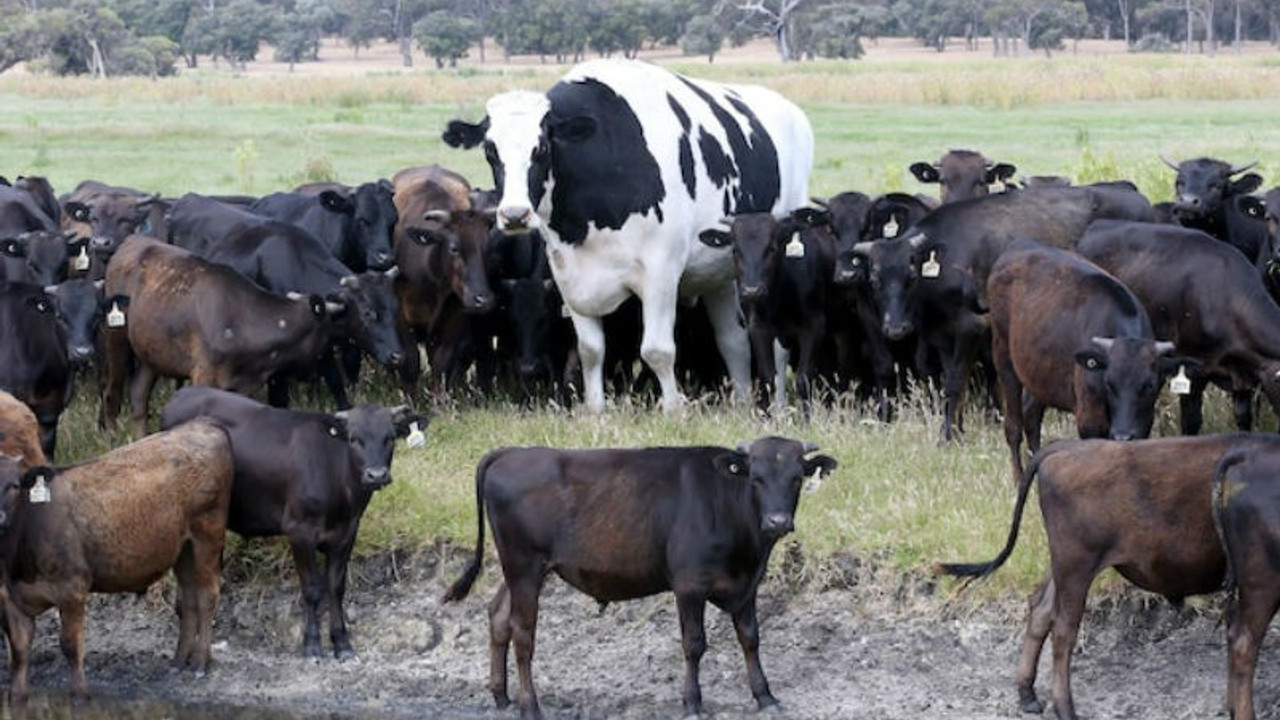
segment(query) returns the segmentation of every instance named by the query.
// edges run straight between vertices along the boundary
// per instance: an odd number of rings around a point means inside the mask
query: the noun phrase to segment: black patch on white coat
[[[753,212],[769,212],[780,196],[779,164],[776,148],[771,138],[756,116],[744,102],[735,97],[728,97],[729,104],[747,119],[754,145],[747,137],[732,114],[722,106],[705,90],[686,78],[681,77],[682,82],[704,101],[723,129],[729,147],[727,155],[714,138],[703,132],[699,141],[709,175],[718,187],[725,188],[733,177],[739,178],[739,184],[725,200],[724,214],[737,214]]]
[[[668,93],[667,100],[682,128],[682,133],[679,141],[678,156],[683,182],[691,199],[696,199],[696,185],[697,179],[695,162],[692,151],[692,143],[690,137],[692,126],[689,115],[674,97]]]

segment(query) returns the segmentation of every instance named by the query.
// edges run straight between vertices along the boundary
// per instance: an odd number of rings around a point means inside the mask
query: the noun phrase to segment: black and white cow
[[[605,343],[601,320],[634,294],[643,304],[642,357],[661,382],[663,409],[679,408],[683,400],[675,376],[674,320],[678,298],[702,298],[738,395],[745,398],[750,385],[748,340],[740,316],[730,251],[703,246],[696,237],[728,215],[765,211],[780,217],[807,202],[814,141],[811,127],[802,110],[772,91],[760,87],[722,85],[683,77],[646,62],[602,59],[577,65],[545,94],[515,91],[496,95],[486,105],[487,117],[477,124],[456,120],[449,123],[443,140],[454,147],[474,148],[482,142],[501,196],[497,211],[499,228],[510,233],[537,228],[546,241],[553,274],[574,323],[583,370],[585,403],[593,412],[604,409],[602,369]]]

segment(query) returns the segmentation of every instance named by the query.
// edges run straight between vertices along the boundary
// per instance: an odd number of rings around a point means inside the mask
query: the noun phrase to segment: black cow
[[[1236,197],[1236,201],[1242,212],[1247,215],[1261,218],[1264,225],[1264,236],[1255,262],[1268,293],[1280,303],[1280,241],[1277,236],[1280,229],[1280,186],[1267,191],[1263,198],[1248,195]]]
[[[58,318],[56,304],[41,286],[25,283],[0,281],[0,390],[7,391],[30,406],[39,423],[43,450],[48,459],[54,460],[59,418],[71,399],[73,372],[67,353],[67,332]]]
[[[74,278],[45,288],[46,293],[54,300],[58,315],[65,328],[67,345],[66,349],[68,358],[74,367],[80,368],[93,364],[98,354],[98,338],[102,324],[111,307],[103,292],[104,281],[93,281],[83,278]]]
[[[1227,707],[1233,720],[1255,720],[1253,690],[1259,651],[1270,624],[1280,605],[1280,557],[1276,551],[1280,546],[1280,441],[1269,439],[1249,447],[1229,451],[1220,460],[1215,470],[1213,498],[1214,519],[1223,543],[1228,566],[1226,587],[1234,600],[1228,614],[1228,664]]]
[[[531,673],[539,594],[547,574],[552,570],[572,586],[605,603],[674,591],[679,612],[686,670],[683,698],[685,716],[699,716],[703,710],[698,668],[706,646],[703,615],[708,600],[731,615],[746,659],[750,687],[760,709],[777,705],[759,663],[756,594],[775,541],[792,530],[804,476],[835,470],[837,462],[826,454],[806,458],[817,446],[777,437],[766,437],[742,446],[737,451],[716,447],[572,450],[544,448],[503,448],[489,452],[476,467],[478,536],[475,555],[461,578],[448,589],[445,602],[465,599],[478,575],[484,551],[484,512],[488,512],[505,580],[490,606],[491,660],[490,688],[499,707],[507,706],[506,657],[509,644],[514,640],[520,684],[519,703],[522,720],[541,717]]]
[[[945,204],[987,195],[990,191],[990,185],[999,182],[1006,182],[1016,174],[1016,166],[1008,163],[996,163],[986,158],[978,151],[954,149],[947,152],[936,163],[916,162],[909,166],[909,170],[919,182],[939,185],[941,201]]]
[[[1139,299],[1117,279],[1075,254],[1020,239],[1002,253],[988,280],[993,361],[1003,397],[1005,438],[1010,448],[1015,485],[1022,475],[1021,439],[1025,430],[1031,452],[1038,450],[1044,410],[1049,407],[1074,413],[1080,438],[1141,439],[1150,434],[1163,375],[1179,360],[1167,357],[1175,347],[1172,342],[1157,342],[1150,321]]]
[[[40,285],[50,285],[61,281],[68,276],[72,247],[62,232],[38,230],[25,232],[10,238],[0,239],[0,280],[27,282]]]
[[[1280,409],[1280,309],[1268,296],[1256,269],[1241,253],[1201,231],[1171,225],[1100,220],[1091,225],[1076,247],[1078,252],[1119,279],[1137,295],[1149,315],[1157,338],[1174,342],[1179,354],[1199,361],[1201,371],[1190,376],[1190,391],[1180,396],[1181,426],[1183,434],[1198,434],[1202,424],[1203,391],[1209,381],[1223,382],[1234,397],[1237,428],[1247,430],[1252,428],[1252,390],[1259,385],[1273,407]]]
[[[1058,720],[1077,720],[1070,684],[1071,660],[1091,583],[1100,572],[1111,567],[1134,585],[1177,602],[1188,596],[1215,592],[1222,588],[1226,561],[1211,517],[1211,488],[1216,461],[1227,452],[1260,442],[1258,435],[1238,434],[1154,439],[1129,442],[1102,440],[1063,440],[1045,447],[1033,457],[1020,483],[1008,540],[996,558],[986,563],[938,565],[937,572],[964,577],[984,577],[999,568],[1013,552],[1030,487],[1038,478],[1037,489],[1050,554],[1050,573],[1033,594],[1015,680],[1021,709],[1031,714],[1045,710],[1034,689],[1040,655],[1046,639],[1052,631],[1052,701]]]
[[[391,409],[366,404],[332,414],[308,413],[270,407],[238,394],[206,387],[187,387],[177,392],[164,408],[160,426],[167,429],[202,416],[225,428],[231,440],[235,477],[226,527],[246,538],[286,535],[288,539],[298,573],[306,619],[303,637],[303,654],[316,658],[322,656],[319,615],[322,601],[328,606],[330,635],[335,657],[344,661],[355,657],[346,624],[344,602],[348,564],[362,516],[374,492],[389,485],[395,439],[426,428],[426,421],[403,406]],[[324,567],[319,564],[317,552],[325,555]]]
[[[25,190],[6,184],[0,184],[0,237],[11,237],[28,231],[39,230],[56,233],[60,228],[58,220],[49,213],[35,196]]]
[[[354,272],[370,270],[387,270],[393,265],[392,234],[397,221],[397,213],[392,200],[393,188],[389,181],[381,180],[352,187],[335,183],[318,183],[303,186],[292,192],[279,192],[262,197],[249,206],[249,210],[267,217],[299,225],[318,239],[333,255]]]
[[[1251,205],[1240,203],[1240,199],[1259,188],[1264,180],[1259,174],[1245,172],[1257,164],[1234,165],[1221,160],[1205,157],[1177,162],[1161,157],[1163,161],[1176,171],[1175,196],[1171,209],[1172,217],[1182,226],[1200,230],[1239,249],[1251,262],[1257,259],[1266,233],[1265,222],[1260,215],[1250,211]]]

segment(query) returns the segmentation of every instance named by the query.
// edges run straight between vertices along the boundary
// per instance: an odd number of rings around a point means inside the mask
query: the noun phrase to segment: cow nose
[[[487,295],[479,294],[474,296],[472,303],[472,306],[475,311],[481,312],[485,312],[493,308],[493,298]]]
[[[772,513],[765,516],[761,525],[761,530],[766,536],[773,537],[779,537],[788,533],[794,529],[793,517],[789,514],[783,513]]]
[[[379,252],[374,257],[371,265],[372,269],[381,271],[389,269],[393,262],[393,257],[385,252]]]
[[[390,481],[389,469],[384,466],[375,468],[366,468],[364,472],[364,484],[372,486],[379,487],[387,485]]]
[[[1118,441],[1130,441],[1135,439],[1135,433],[1128,431],[1119,431],[1113,430],[1110,434],[1110,439]]]
[[[94,236],[91,242],[92,247],[97,250],[106,250],[111,248],[113,244],[112,240],[110,238],[102,236]]]
[[[521,376],[531,376],[538,372],[540,364],[538,361],[521,361],[518,366],[518,371]]]
[[[404,357],[402,353],[398,352],[394,352],[387,356],[386,365],[393,367],[400,367],[404,360]]]
[[[741,294],[744,299],[759,299],[765,295],[765,289],[759,285],[752,284],[742,286],[741,290]]]
[[[901,322],[894,322],[886,321],[883,325],[883,331],[886,337],[891,340],[900,340],[907,336],[911,331],[911,327],[909,323]]]
[[[498,214],[504,228],[508,230],[522,228],[528,225],[528,217],[531,213],[530,208],[518,205],[500,207]]]
[[[74,361],[80,362],[85,361],[92,357],[95,349],[91,346],[82,346],[73,346],[70,351],[70,358]]]

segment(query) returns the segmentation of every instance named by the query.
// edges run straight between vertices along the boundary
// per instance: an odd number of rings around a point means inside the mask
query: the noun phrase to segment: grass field
[[[1258,161],[1258,171],[1270,179],[1280,167],[1280,87],[1269,79],[1280,59],[1269,57],[1120,57],[1102,59],[1004,60],[964,58],[953,62],[680,65],[690,73],[774,86],[803,105],[814,124],[818,150],[811,191],[824,196],[844,190],[930,192],[905,171],[911,161],[935,159],[949,148],[972,148],[1017,166],[1022,174],[1064,174],[1081,181],[1130,177],[1156,201],[1171,196],[1173,173],[1158,159],[1211,155],[1235,162]],[[87,178],[163,193],[267,193],[309,180],[330,178],[352,183],[389,176],[402,167],[434,162],[458,169],[479,185],[490,183],[481,155],[451,150],[438,139],[445,122],[455,116],[478,120],[488,94],[513,87],[543,89],[555,81],[556,68],[469,69],[337,77],[292,76],[242,77],[203,70],[164,80],[62,80],[0,75],[0,175],[46,175],[60,192]],[[876,424],[858,407],[837,407],[803,428],[791,417],[763,423],[749,412],[696,403],[681,416],[665,416],[625,401],[601,418],[561,411],[523,412],[507,406],[441,408],[421,449],[397,451],[394,484],[375,498],[362,529],[361,552],[430,548],[441,542],[471,544],[475,530],[473,468],[485,451],[498,445],[617,446],[705,443],[728,445],[771,432],[814,440],[842,466],[817,492],[803,497],[797,533],[805,575],[821,580],[853,561],[911,577],[938,560],[978,560],[993,556],[1005,539],[1012,502],[1007,453],[999,429],[976,408],[970,409],[969,435],[960,446],[939,447],[935,441],[939,419],[930,398],[917,396],[893,425]],[[62,424],[60,462],[88,458],[128,438],[102,436],[95,428],[96,402],[86,386]],[[1028,589],[1044,570],[1044,546],[1035,511],[1030,511],[1022,548],[984,593]],[[1177,425],[1166,397],[1156,434],[1172,434]],[[1226,429],[1224,402],[1215,396],[1207,425]],[[1069,436],[1074,427],[1060,418],[1045,427],[1047,437]],[[369,399],[387,399],[392,394],[381,386],[360,391]]]

